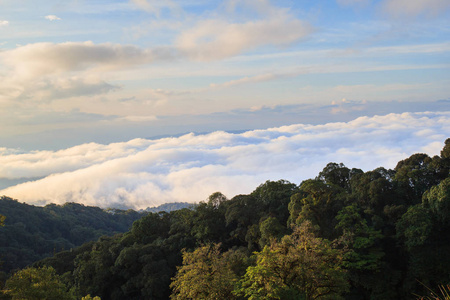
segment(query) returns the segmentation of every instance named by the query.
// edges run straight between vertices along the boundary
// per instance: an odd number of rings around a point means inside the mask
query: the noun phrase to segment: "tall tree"
[[[220,253],[220,244],[206,245],[198,248],[192,252],[183,251],[183,263],[181,267],[178,267],[178,271],[171,284],[172,291],[171,299],[181,300],[190,299],[208,299],[212,300],[219,299],[233,299],[237,298],[233,295],[234,285],[238,278],[232,267],[234,261],[240,257],[232,254],[234,252]]]
[[[237,294],[253,299],[341,299],[341,294],[347,290],[348,285],[342,265],[343,259],[343,250],[337,249],[328,240],[318,238],[314,232],[312,224],[308,221],[294,228],[293,234],[284,237],[281,242],[276,242],[266,247],[257,254],[256,266],[250,266],[240,283],[240,287],[237,291]]]
[[[336,224],[335,217],[344,205],[346,194],[345,190],[337,185],[324,183],[323,181],[315,179],[304,180],[301,184],[299,192],[291,197],[291,201],[289,205],[290,218],[289,219],[291,223],[301,224],[305,221],[309,221],[318,226],[320,232],[320,236],[328,238],[334,238],[334,228]]]

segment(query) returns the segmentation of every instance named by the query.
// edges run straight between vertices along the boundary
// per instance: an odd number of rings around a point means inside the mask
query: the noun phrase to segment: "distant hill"
[[[189,203],[185,202],[175,202],[173,203],[166,203],[156,207],[150,207],[144,210],[143,211],[155,213],[162,212],[162,211],[169,212],[182,209],[185,208],[191,208],[195,207],[196,204]]]
[[[5,226],[0,229],[0,271],[8,272],[15,269],[22,268],[36,261],[52,255],[59,251],[66,250],[79,246],[86,242],[96,240],[101,236],[107,235],[111,236],[115,234],[125,232],[129,230],[134,221],[147,214],[146,212],[137,212],[133,210],[104,210],[100,208],[87,206],[75,203],[67,203],[61,206],[53,204],[41,207],[21,203],[16,200],[3,196],[0,200],[0,215],[5,215]]]

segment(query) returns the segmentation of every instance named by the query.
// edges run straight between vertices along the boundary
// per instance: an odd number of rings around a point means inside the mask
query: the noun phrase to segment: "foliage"
[[[243,294],[250,299],[296,299],[300,297],[306,299],[339,299],[341,294],[347,289],[348,284],[345,278],[345,271],[342,267],[343,251],[336,248],[327,240],[319,238],[315,235],[313,227],[310,222],[305,222],[299,226],[295,227],[293,233],[284,237],[281,242],[274,242],[271,246],[267,246],[260,252],[256,254],[257,258],[256,265],[248,268],[244,277],[241,281],[241,286],[237,293]]]
[[[411,206],[408,210],[402,217],[397,224],[397,234],[398,238],[404,242],[408,250],[410,250],[414,247],[423,245],[426,241],[431,233],[432,229],[432,223],[431,216],[428,210],[421,205],[414,205],[416,206]]]
[[[446,284],[448,285],[441,285],[438,287],[439,291],[439,292],[434,291],[427,287],[426,287],[429,292],[427,293],[430,295],[426,296],[418,296],[417,300],[450,300],[450,284]]]
[[[336,223],[335,218],[338,211],[340,211],[344,204],[345,194],[345,190],[338,186],[337,185],[329,184],[317,179],[314,180],[310,179],[302,182],[300,186],[299,193],[291,197],[291,203],[289,204],[290,214],[290,223],[302,224],[305,221],[309,221],[318,226],[321,235],[327,238],[332,238],[334,234],[334,228]]]
[[[82,296],[81,300],[101,300],[101,298],[97,296],[96,296],[92,298],[91,295],[88,295],[83,297]]]
[[[438,185],[431,187],[431,189],[425,192],[423,196],[423,202],[424,206],[429,208],[431,212],[435,215],[439,222],[446,224],[450,224],[450,177],[449,177],[439,183]]]
[[[36,299],[56,300],[75,299],[71,292],[67,291],[67,288],[56,273],[54,269],[50,267],[45,267],[41,268],[29,268],[18,271],[10,278],[6,282],[3,292],[14,300],[25,299],[31,300]]]
[[[239,257],[235,255],[230,251],[224,254],[221,253],[219,244],[201,246],[192,252],[183,251],[183,262],[182,266],[177,268],[178,270],[171,284],[172,291],[171,299],[233,299],[237,298],[231,293],[234,289],[234,283],[238,280],[238,276],[233,271],[232,266]]]
[[[348,249],[344,256],[345,258],[345,264],[347,268],[361,270],[379,270],[381,258],[385,255],[377,244],[381,240],[383,236],[380,231],[378,231],[367,225],[367,221],[361,216],[356,205],[353,204],[342,209],[335,218],[340,222],[336,226],[336,228],[342,230],[341,241]]]
[[[124,211],[122,210],[106,211],[96,207],[91,207],[73,203],[67,203],[62,206],[51,204],[44,207],[38,207],[19,202],[3,195],[0,199],[0,213],[6,217],[4,226],[0,231],[0,258],[4,263],[0,265],[0,270],[8,272],[15,269],[22,268],[38,260],[52,255],[59,251],[68,250],[89,241],[95,240],[104,235],[111,235],[129,230],[131,223],[143,215],[131,210]]]

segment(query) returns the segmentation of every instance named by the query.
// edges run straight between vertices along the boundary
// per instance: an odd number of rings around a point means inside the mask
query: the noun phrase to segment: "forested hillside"
[[[99,296],[103,299],[356,299],[417,299],[417,295],[424,295],[429,292],[424,286],[437,289],[439,285],[450,283],[450,138],[438,157],[430,157],[425,154],[415,154],[399,162],[393,171],[380,167],[367,173],[357,168],[350,169],[342,164],[330,163],[313,179],[305,180],[299,185],[282,180],[265,182],[248,195],[238,195],[228,200],[219,192],[213,194],[205,201],[194,207],[168,212],[152,213],[134,222],[130,231],[110,237],[103,237],[71,251],[65,251],[38,262],[26,272],[49,272],[54,269],[60,283],[77,299],[85,295]],[[19,275],[14,275],[7,281],[4,289],[8,295],[14,295],[15,283],[21,280]]]
[[[67,203],[62,206],[52,204],[44,207],[38,207],[19,202],[3,195],[0,199],[0,215],[4,215],[4,226],[0,230],[0,270],[7,272],[11,270],[24,267],[34,262],[64,250],[69,250],[86,242],[96,240],[101,236],[112,235],[125,232],[129,230],[133,222],[145,214],[130,210],[106,210],[96,207],[91,207],[73,203]]]

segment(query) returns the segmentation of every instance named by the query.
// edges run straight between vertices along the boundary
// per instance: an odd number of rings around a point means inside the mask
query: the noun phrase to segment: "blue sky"
[[[56,1],[0,0],[0,157],[4,166],[0,171],[0,189],[24,182],[39,182],[46,191],[47,176],[73,172],[125,156],[143,149],[107,151],[106,161],[90,160],[90,156],[100,145],[113,149],[139,139],[159,141],[165,150],[166,141],[158,138],[172,136],[175,145],[182,145],[190,136],[199,148],[207,148],[202,139],[187,133],[212,133],[204,138],[214,140],[218,131],[250,136],[256,132],[306,124],[320,131],[346,123],[349,146],[328,149],[338,153],[357,146],[360,120],[375,124],[379,115],[394,123],[386,133],[394,143],[386,144],[384,139],[376,137],[377,145],[365,144],[385,152],[397,142],[409,150],[393,149],[391,155],[396,158],[419,151],[437,155],[446,137],[450,136],[448,112],[450,105],[450,2],[446,0],[331,0],[327,1],[249,0],[206,1],[200,0],[128,0],[116,1],[76,0]],[[169,180],[171,170],[157,169],[167,176],[163,181],[149,178],[145,184],[153,184],[168,195],[181,195],[175,189],[180,186]],[[130,196],[129,203],[138,198],[140,183],[125,184],[120,179],[110,193],[116,195],[124,189]],[[326,161],[307,155],[308,169],[299,179],[314,175]],[[253,184],[260,180],[283,178],[283,169],[264,172],[248,181]],[[394,168],[392,160],[368,154],[380,160],[367,159],[366,169],[383,165]],[[177,172],[184,166],[190,166],[188,158],[182,155],[184,147],[178,149],[173,169]],[[401,121],[410,119],[421,135],[409,130],[401,139],[397,128],[402,128]],[[84,163],[62,167],[60,153]],[[6,192],[26,198],[26,187],[20,186]],[[44,173],[26,173],[36,162],[44,169]],[[43,198],[49,198],[77,192],[63,190]],[[220,164],[208,158],[201,163],[202,167]],[[89,195],[82,199],[94,199],[95,193],[85,187]],[[420,125],[422,113],[430,120]],[[348,159],[344,163],[353,164],[361,161]],[[225,190],[232,194],[234,190],[224,185]],[[313,141],[307,148],[313,151],[315,145]],[[205,185],[214,191],[212,182]],[[142,204],[129,204],[139,208]]]
[[[22,1],[2,0],[0,16],[0,137],[6,147],[30,149],[55,149],[93,141],[105,142],[124,141],[142,136],[139,128],[146,128],[149,137],[193,131],[200,132],[215,130],[246,130],[280,125],[285,120],[290,124],[303,122],[279,113],[278,119],[271,117],[265,125],[267,110],[294,106],[317,123],[324,123],[331,119],[349,121],[357,115],[373,115],[388,112],[383,106],[393,107],[391,112],[416,111],[428,102],[431,110],[442,110],[442,105],[434,102],[449,99],[450,37],[450,6],[447,0],[404,0],[268,1],[264,0],[226,1],[162,1],[140,0],[106,1]],[[63,136],[66,130],[68,138],[52,139],[52,133]],[[208,120],[219,115],[216,124]],[[247,120],[251,111],[253,123]],[[111,130],[105,135],[105,126]]]

